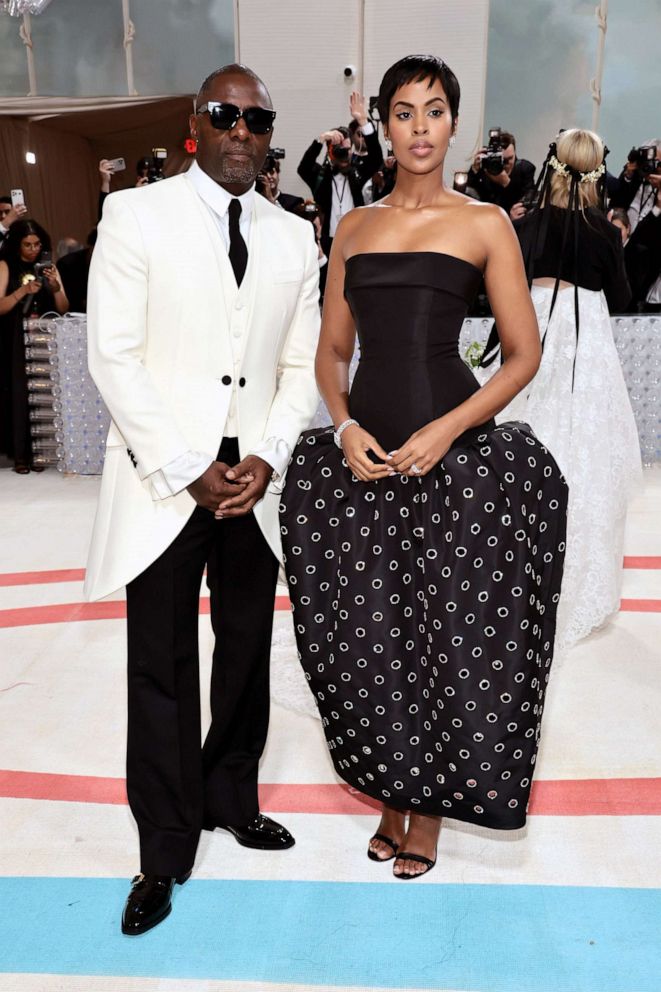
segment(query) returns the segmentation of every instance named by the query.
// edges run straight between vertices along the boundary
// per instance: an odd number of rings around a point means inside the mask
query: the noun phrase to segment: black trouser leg
[[[244,825],[256,816],[259,810],[257,790],[258,764],[266,741],[269,715],[269,669],[274,603],[278,564],[252,513],[245,517],[227,519],[218,524],[213,552],[208,568],[208,581],[211,597],[211,615],[215,638],[211,687],[212,723],[203,748],[205,803],[205,821],[210,825],[222,823],[234,826]]]
[[[127,587],[128,698],[127,787],[130,806],[139,828],[142,872],[173,876],[182,874],[192,867],[201,827],[203,804],[199,680],[198,623],[200,587],[216,524],[211,513],[198,507],[171,546]]]

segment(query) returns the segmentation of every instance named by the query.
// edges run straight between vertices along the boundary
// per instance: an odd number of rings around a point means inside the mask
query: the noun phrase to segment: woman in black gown
[[[523,422],[496,426],[493,417],[533,378],[540,361],[539,335],[516,237],[503,211],[444,188],[443,161],[457,124],[459,84],[448,66],[432,56],[410,56],[390,67],[380,87],[379,112],[398,163],[396,189],[376,205],[355,210],[343,218],[333,244],[317,363],[317,380],[337,430],[330,428],[306,432],[294,452],[281,507],[283,540],[300,658],[320,710],[330,752],[340,777],[383,804],[382,821],[367,850],[372,860],[395,860],[395,877],[412,879],[433,867],[442,815],[503,830],[524,825],[550,667],[563,564],[567,489],[553,458]],[[482,389],[458,355],[458,336],[467,310],[483,276],[500,331],[504,363]],[[358,328],[361,361],[349,396],[348,369]]]
[[[43,270],[41,278],[35,276],[35,266],[52,247],[48,233],[34,220],[20,219],[12,225],[0,251],[0,450],[14,460],[14,470],[20,474],[29,474],[32,457],[23,322],[25,315],[39,316],[49,312],[65,313],[69,306],[56,267],[52,264]],[[33,467],[33,471],[42,471],[40,467]]]

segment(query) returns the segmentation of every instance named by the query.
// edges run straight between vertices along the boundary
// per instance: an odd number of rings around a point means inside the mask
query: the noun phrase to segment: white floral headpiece
[[[596,183],[606,171],[606,167],[604,162],[596,169],[589,172],[578,172],[559,160],[554,154],[549,158],[549,165],[553,168],[555,172],[566,177],[571,177],[573,173],[578,176],[581,183]]]

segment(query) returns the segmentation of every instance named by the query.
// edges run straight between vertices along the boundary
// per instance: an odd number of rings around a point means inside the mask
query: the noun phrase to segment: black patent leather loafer
[[[295,840],[287,829],[273,820],[259,813],[256,818],[246,825],[238,827],[222,824],[217,824],[220,828],[229,831],[241,845],[250,848],[264,850],[284,850],[294,846]]]
[[[127,899],[122,916],[121,929],[124,935],[141,935],[156,926],[170,914],[172,907],[172,893],[175,883],[182,884],[190,878],[191,871],[180,877],[163,876],[150,874],[139,874],[133,878],[131,890]]]

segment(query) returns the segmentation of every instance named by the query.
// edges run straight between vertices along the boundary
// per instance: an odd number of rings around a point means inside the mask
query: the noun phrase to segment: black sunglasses
[[[233,104],[214,101],[210,101],[197,108],[196,113],[200,114],[205,112],[209,113],[212,126],[220,130],[232,130],[242,117],[250,133],[255,134],[265,134],[271,132],[276,115],[275,111],[259,107],[249,107],[243,109]]]

